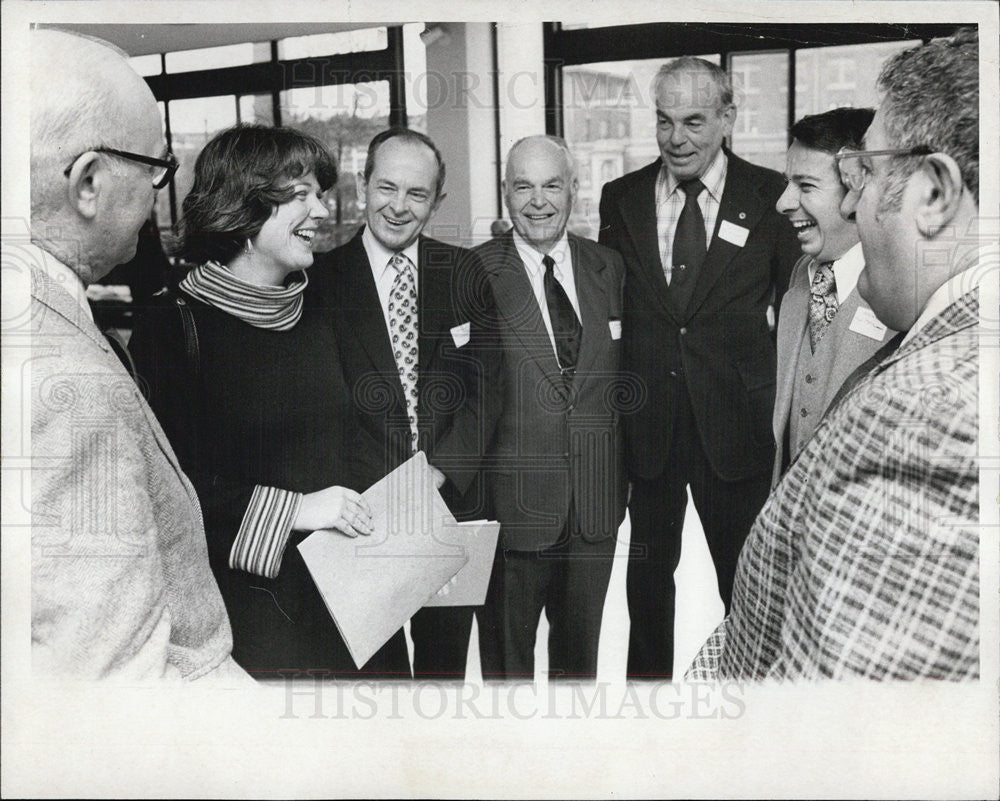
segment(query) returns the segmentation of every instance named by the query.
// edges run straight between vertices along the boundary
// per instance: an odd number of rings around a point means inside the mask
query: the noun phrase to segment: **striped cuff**
[[[267,486],[257,485],[254,489],[229,556],[229,567],[273,579],[277,576],[291,529],[300,507],[302,494]]]

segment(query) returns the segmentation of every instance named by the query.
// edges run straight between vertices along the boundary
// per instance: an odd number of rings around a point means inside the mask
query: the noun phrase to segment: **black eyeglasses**
[[[864,158],[878,156],[926,156],[936,151],[926,145],[919,145],[909,148],[867,151],[843,148],[834,156],[839,170],[842,182],[852,191],[860,193],[863,189],[868,178],[871,173],[871,167],[863,161]],[[851,163],[852,158],[859,160]]]
[[[94,147],[84,152],[98,152],[126,159],[156,168],[152,175],[152,182],[155,189],[160,189],[164,187],[171,181],[179,166],[177,159],[169,150],[165,158],[156,158],[105,147]],[[75,162],[82,153],[73,159],[72,163],[64,170],[64,175],[68,177]]]

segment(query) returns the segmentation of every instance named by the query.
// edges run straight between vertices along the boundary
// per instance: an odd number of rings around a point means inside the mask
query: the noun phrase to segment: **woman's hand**
[[[313,531],[323,529],[332,529],[350,537],[373,534],[371,512],[370,507],[360,494],[352,490],[337,485],[303,496],[298,513],[293,526],[295,530]]]

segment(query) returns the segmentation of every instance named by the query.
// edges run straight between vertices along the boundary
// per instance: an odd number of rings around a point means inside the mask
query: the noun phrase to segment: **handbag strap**
[[[200,375],[200,349],[197,330],[192,310],[184,298],[177,294],[173,294],[173,298],[177,306],[181,318],[185,344],[185,349],[188,365],[191,372],[192,386],[196,386]]]

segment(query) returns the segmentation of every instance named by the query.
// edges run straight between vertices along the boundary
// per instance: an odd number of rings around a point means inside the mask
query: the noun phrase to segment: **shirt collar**
[[[372,233],[370,227],[366,225],[362,234],[362,242],[369,260],[373,274],[377,277],[382,276],[389,267],[389,262],[396,253],[388,249],[378,241]],[[398,252],[407,257],[416,268],[418,264],[418,250],[419,236],[410,245]]]
[[[860,241],[832,263],[832,268],[835,277],[836,289],[839,304],[843,304],[856,287],[859,276],[865,265],[863,253]],[[819,262],[814,259],[808,263],[808,278],[811,286]]]
[[[560,238],[546,254],[541,253],[538,249],[528,243],[517,231],[513,230],[513,240],[518,253],[526,266],[535,277],[543,271],[542,260],[545,255],[550,255],[555,263],[554,272],[572,275],[572,264],[566,231],[564,230]]]
[[[977,269],[980,263],[995,264],[997,256],[997,245],[985,245],[967,257],[969,264],[940,286],[930,297],[914,324],[906,334],[901,344],[905,344],[933,319],[959,298],[975,289],[983,282],[985,271]]]
[[[63,263],[50,253],[44,250],[33,243],[28,243],[20,246],[34,255],[34,262],[54,283],[65,291],[82,307],[90,321],[94,321],[92,310],[87,300],[86,287],[77,273],[70,267]]]
[[[728,161],[724,151],[720,148],[716,156],[702,175],[699,178],[715,202],[721,202],[721,198],[727,173]],[[671,174],[664,162],[661,167],[661,180],[665,180],[666,197],[672,195],[679,185],[678,179]]]

